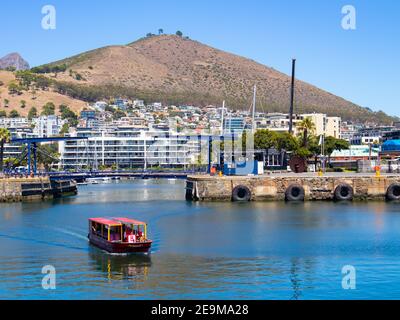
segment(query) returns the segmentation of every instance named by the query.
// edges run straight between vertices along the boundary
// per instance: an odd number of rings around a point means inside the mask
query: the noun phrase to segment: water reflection
[[[89,251],[89,258],[95,270],[101,271],[104,276],[109,280],[127,280],[137,282],[144,282],[147,278],[152,264],[150,255],[137,255],[133,254],[129,255],[112,255],[92,247]]]

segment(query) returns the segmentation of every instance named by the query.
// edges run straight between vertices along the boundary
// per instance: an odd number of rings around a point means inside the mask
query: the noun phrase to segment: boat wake
[[[0,234],[0,237],[9,239],[14,240],[23,241],[51,246],[57,247],[61,247],[71,249],[83,251],[88,251],[87,247],[81,247],[71,246],[66,244],[53,242],[23,237],[14,235]]]

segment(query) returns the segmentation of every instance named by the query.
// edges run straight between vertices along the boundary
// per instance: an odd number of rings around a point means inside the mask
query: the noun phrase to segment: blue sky
[[[0,56],[13,52],[19,52],[33,66],[53,61],[84,51],[111,44],[125,44],[133,41],[149,32],[155,33],[162,27],[167,34],[181,30],[191,38],[220,49],[247,57],[290,75],[291,57],[297,57],[297,77],[360,105],[400,116],[398,97],[400,90],[400,64],[399,60],[400,44],[400,2],[395,0],[349,0],[345,1],[333,0],[245,0],[215,1],[154,0],[150,1],[126,0],[101,1],[89,0],[50,0],[44,1],[2,0]],[[42,7],[49,4],[54,5],[57,11],[57,30],[45,30],[41,28]],[[341,10],[344,5],[352,5],[356,8],[357,30],[344,30],[341,26],[342,15]]]

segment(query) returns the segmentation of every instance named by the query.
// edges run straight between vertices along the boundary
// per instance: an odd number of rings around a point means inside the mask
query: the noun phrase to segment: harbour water
[[[373,299],[400,299],[400,205],[381,202],[339,204],[312,202],[297,204],[273,203],[193,203],[184,201],[184,181],[156,180],[136,180],[127,182],[81,186],[77,197],[32,203],[0,204],[0,299]],[[87,218],[100,216],[128,216],[149,222],[150,237],[155,241],[150,256],[112,256],[92,247],[87,240]],[[42,289],[42,266],[53,265],[56,271],[56,290]],[[342,268],[347,265],[354,266],[356,273],[356,290],[345,290],[342,286]]]

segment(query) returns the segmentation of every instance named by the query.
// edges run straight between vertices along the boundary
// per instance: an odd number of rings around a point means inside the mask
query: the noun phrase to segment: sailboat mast
[[[255,121],[256,102],[256,99],[257,87],[255,84],[254,87],[253,97],[252,120],[252,132],[254,133],[256,128]]]
[[[221,135],[225,134],[224,133],[224,113],[225,105],[225,101],[224,99],[222,108],[221,113]]]

